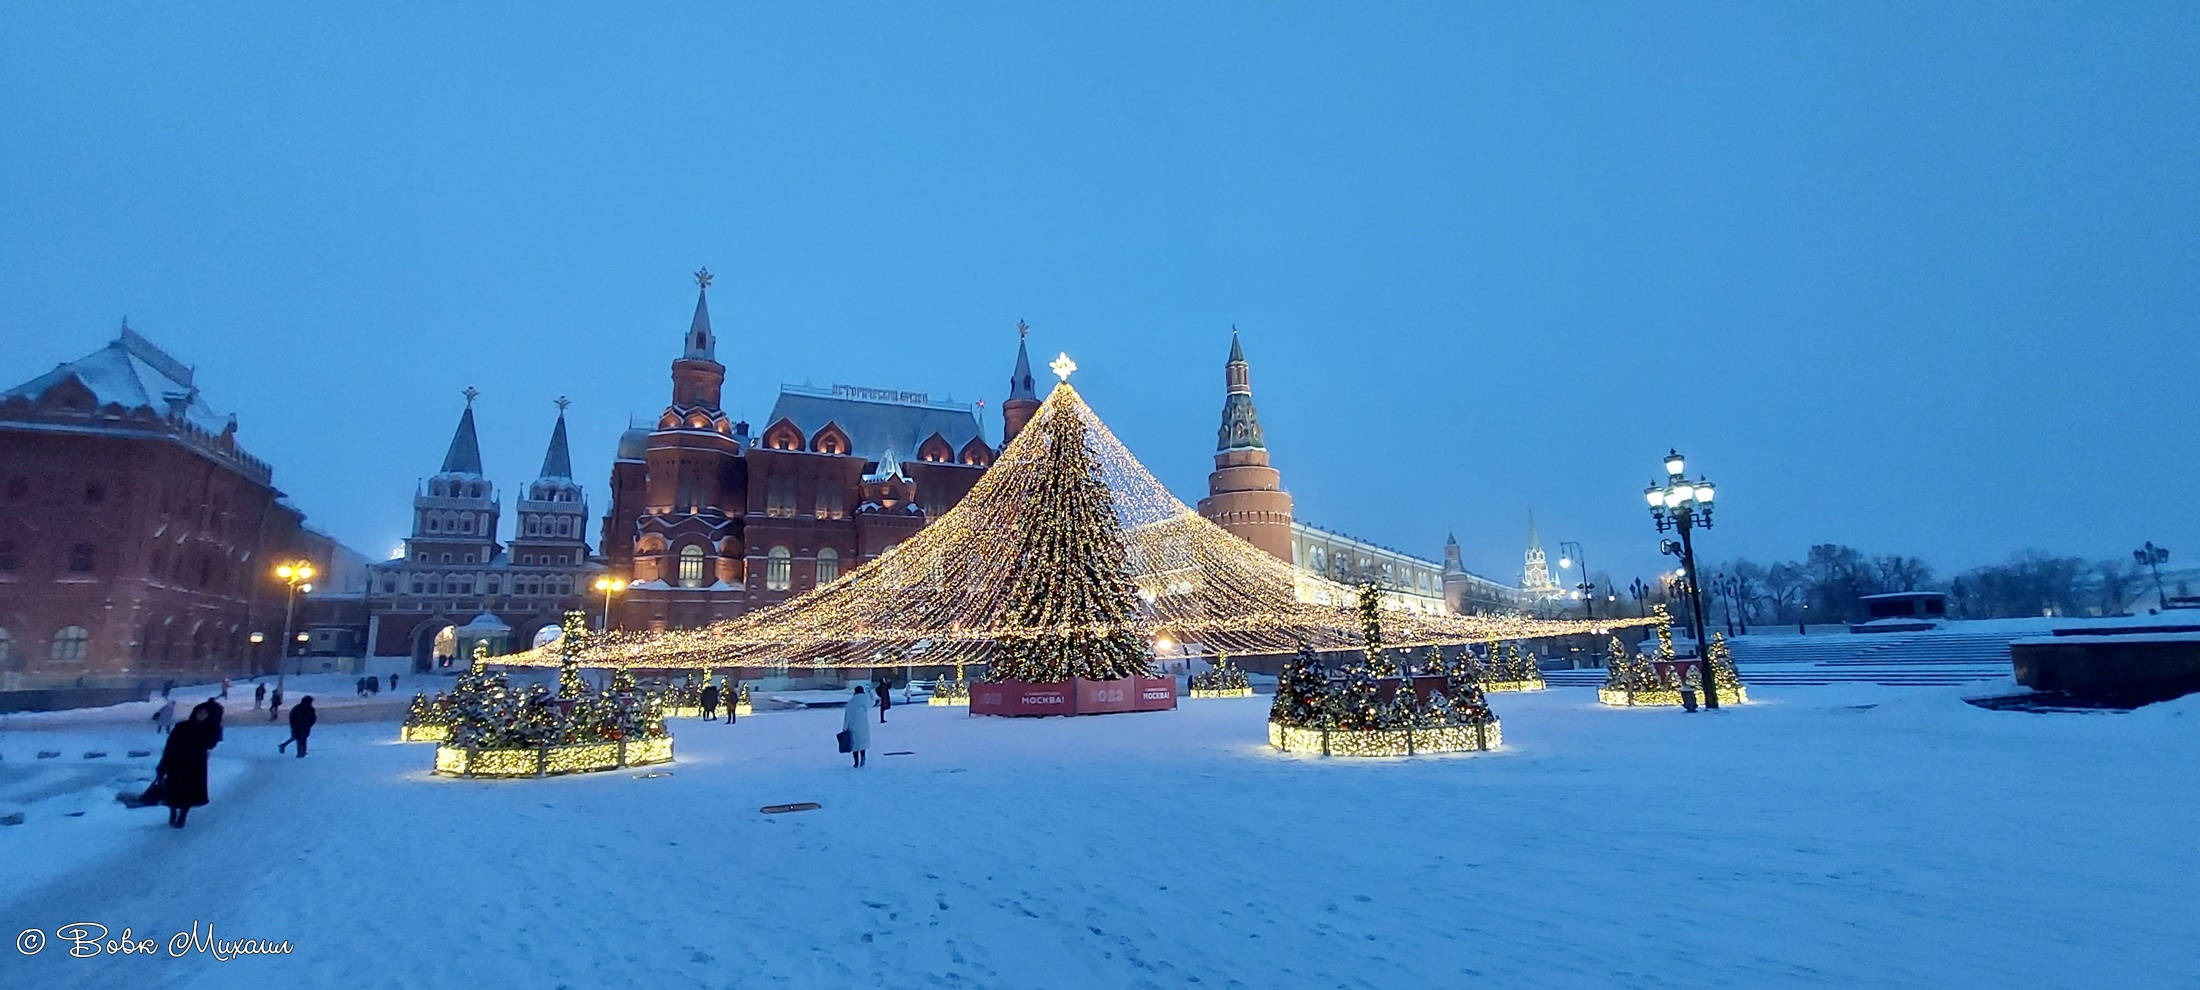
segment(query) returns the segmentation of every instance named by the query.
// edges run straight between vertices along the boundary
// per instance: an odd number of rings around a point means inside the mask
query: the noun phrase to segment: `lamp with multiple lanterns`
[[[285,670],[281,654],[289,649],[289,644],[293,639],[293,621],[296,596],[302,592],[310,592],[312,587],[310,580],[315,572],[309,561],[301,559],[280,564],[275,568],[274,575],[287,585],[284,634],[278,652],[278,683],[276,689],[279,693],[283,688]],[[305,641],[306,635],[300,632],[296,637],[299,642]]]
[[[1596,590],[1587,565],[1582,545],[1576,541],[1562,541],[1559,545],[1561,552],[1559,565],[1562,570],[1570,569],[1577,562],[1581,565],[1580,580],[1576,586],[1574,597],[1583,602],[1585,611],[1584,618],[1594,620],[1593,604]]]
[[[1663,463],[1668,476],[1662,484],[1654,482],[1645,489],[1645,497],[1659,532],[1677,531],[1679,541],[1666,540],[1661,543],[1662,552],[1680,557],[1682,585],[1689,602],[1707,709],[1718,708],[1718,694],[1710,668],[1704,659],[1704,619],[1697,568],[1693,552],[1692,533],[1696,527],[1711,528],[1715,485],[1700,475],[1692,481],[1685,476],[1686,460],[1675,450],[1670,450]]]

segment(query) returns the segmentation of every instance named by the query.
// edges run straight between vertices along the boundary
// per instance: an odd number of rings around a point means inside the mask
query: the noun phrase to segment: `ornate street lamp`
[[[1586,563],[1585,552],[1578,541],[1562,541],[1559,545],[1561,557],[1559,565],[1562,570],[1569,569],[1578,562],[1581,567],[1576,597],[1583,601],[1585,610],[1584,618],[1590,620],[1594,618],[1593,604],[1596,591]]]
[[[610,631],[609,620],[609,610],[613,595],[622,591],[628,586],[625,580],[608,576],[597,578],[593,587],[604,594],[604,599],[602,628],[606,632]]]
[[[1736,635],[1736,613],[1740,613],[1740,634],[1747,635],[1746,616],[1746,603],[1742,602],[1743,583],[1735,574],[1728,573],[1714,577],[1714,586],[1722,598],[1728,634],[1730,638]],[[1737,608],[1738,603],[1743,607]]]
[[[293,621],[296,596],[301,592],[311,592],[310,580],[315,572],[309,561],[301,559],[280,564],[275,568],[274,575],[287,585],[286,608],[284,634],[278,645],[278,683],[275,689],[280,693],[284,684],[286,668],[282,662],[293,639]]]
[[[2170,551],[2166,548],[2158,547],[2148,540],[2143,547],[2133,552],[2135,560],[2140,564],[2151,569],[2158,596],[2157,609],[2167,609],[2167,600],[2158,566],[2169,559]]]
[[[1667,477],[1663,484],[1654,482],[1645,489],[1644,495],[1659,532],[1677,531],[1679,542],[1665,541],[1663,549],[1681,558],[1685,592],[1689,601],[1696,641],[1697,662],[1701,675],[1707,709],[1718,708],[1717,688],[1705,656],[1703,631],[1705,627],[1700,591],[1700,578],[1693,551],[1692,532],[1696,527],[1711,528],[1715,486],[1701,475],[1693,482],[1685,477],[1685,459],[1674,449],[1663,459]]]

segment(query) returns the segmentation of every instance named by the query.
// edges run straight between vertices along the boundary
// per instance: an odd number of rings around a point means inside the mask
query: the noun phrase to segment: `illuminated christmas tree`
[[[1359,586],[1357,597],[1360,626],[1366,661],[1375,677],[1397,676],[1397,672],[1382,648],[1384,643],[1381,617],[1382,592],[1373,582]]]
[[[1423,711],[1411,677],[1401,677],[1398,682],[1389,701],[1384,704],[1380,714],[1381,727],[1395,729],[1413,728],[1423,725]]]
[[[1329,678],[1318,654],[1302,640],[1295,656],[1285,663],[1271,708],[1270,721],[1283,725],[1312,728],[1321,725],[1326,712]]]
[[[1232,663],[1227,653],[1219,653],[1208,669],[1193,677],[1190,685],[1194,690],[1204,692],[1250,692],[1251,685],[1243,670]]]
[[[1383,728],[1384,719],[1384,704],[1381,699],[1379,681],[1364,655],[1346,663],[1342,684],[1328,693],[1326,719],[1328,724],[1337,728],[1361,730]]]
[[[1722,701],[1734,701],[1743,700],[1744,687],[1732,658],[1730,649],[1722,634],[1714,633],[1704,655],[1711,669],[1715,686]]]
[[[1103,680],[1152,675],[1150,646],[1135,628],[1140,612],[1112,497],[1087,442],[1085,424],[1075,403],[1055,403],[1045,425],[1045,450],[1034,468],[1040,475],[1038,490],[1019,518],[1009,580],[1007,613],[1019,631],[1005,639],[987,675],[997,681],[1052,682],[1076,678]]]

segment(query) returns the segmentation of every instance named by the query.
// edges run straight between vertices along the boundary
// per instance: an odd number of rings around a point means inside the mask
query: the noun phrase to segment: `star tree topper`
[[[1069,358],[1064,351],[1053,361],[1048,365],[1064,383],[1070,375],[1077,369],[1076,363]]]

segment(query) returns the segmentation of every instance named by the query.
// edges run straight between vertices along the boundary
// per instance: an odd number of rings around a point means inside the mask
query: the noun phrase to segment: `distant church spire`
[[[709,312],[707,306],[707,291],[715,276],[706,268],[700,268],[693,274],[698,286],[698,298],[685,343],[683,358],[696,360],[715,361],[715,337],[711,327]]]
[[[442,463],[441,472],[447,474],[483,475],[483,470],[473,411],[473,403],[480,393],[470,386],[461,393],[465,398],[466,404]]]
[[[1027,344],[1029,325],[1019,319],[1017,326],[1019,337],[1018,353],[1011,379],[1010,399],[1036,399],[1034,381],[1028,357]]]
[[[1227,390],[1221,425],[1218,435],[1217,452],[1241,449],[1265,449],[1264,439],[1252,398],[1249,365],[1244,355],[1237,328],[1233,324],[1230,354],[1226,363],[1226,380]]]
[[[1018,350],[1010,382],[1010,393],[1001,406],[1004,427],[1003,444],[1016,438],[1041,405],[1036,393],[1028,355],[1027,340],[1030,328],[1024,321],[1019,320],[1016,328],[1019,335]]]
[[[571,401],[562,395],[555,402],[559,411],[538,478],[570,480],[572,476],[565,416],[565,411]]]

